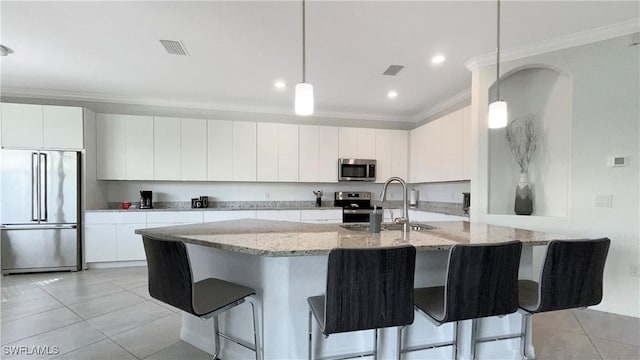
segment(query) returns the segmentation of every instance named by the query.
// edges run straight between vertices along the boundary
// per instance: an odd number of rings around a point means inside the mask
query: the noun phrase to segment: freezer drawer
[[[43,229],[31,229],[23,228],[11,229],[3,228],[1,231],[2,273],[53,270],[78,270],[78,229],[74,226],[63,226],[59,227],[49,226]]]

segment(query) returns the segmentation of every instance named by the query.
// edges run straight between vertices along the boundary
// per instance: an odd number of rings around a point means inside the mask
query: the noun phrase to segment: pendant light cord
[[[500,0],[497,0],[497,55],[496,72],[497,96],[496,101],[501,101],[500,92]]]
[[[305,0],[303,0],[302,3],[302,32],[303,36],[302,43],[302,57],[303,61],[302,66],[302,82],[306,84],[306,19],[305,21],[306,16],[305,11],[306,5]]]

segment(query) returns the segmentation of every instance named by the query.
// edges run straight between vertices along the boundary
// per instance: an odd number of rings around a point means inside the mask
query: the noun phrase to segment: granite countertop
[[[208,208],[191,208],[189,202],[156,202],[153,209],[138,209],[139,203],[133,203],[136,207],[125,210],[120,208],[120,202],[112,202],[108,204],[108,209],[97,209],[85,210],[88,212],[116,212],[120,211],[124,212],[175,211],[230,211],[263,210],[341,210],[341,207],[335,207],[332,201],[323,202],[323,207],[316,207],[315,201],[211,201]],[[410,210],[425,212],[429,212],[468,217],[470,216],[462,211],[462,204],[454,203],[445,203],[420,201],[419,206],[410,208]],[[373,204],[389,209],[399,209],[403,206],[401,201],[389,201],[382,204],[378,201],[373,201]]]
[[[446,250],[456,244],[476,244],[520,240],[526,245],[542,245],[554,239],[567,239],[571,237],[520,229],[461,221],[425,223],[437,229],[426,231],[410,231],[405,241],[401,230],[384,230],[376,234],[367,232],[348,230],[337,224],[309,224],[280,221],[244,219],[209,223],[136,230],[136,234],[152,235],[162,239],[183,241],[187,243],[254,255],[277,257],[325,255],[334,247],[377,247],[410,244],[416,247],[418,251]]]

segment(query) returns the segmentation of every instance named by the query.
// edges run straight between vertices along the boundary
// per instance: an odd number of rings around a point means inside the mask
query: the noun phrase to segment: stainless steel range
[[[371,192],[335,192],[334,202],[335,206],[342,207],[343,209],[343,223],[369,222],[371,213],[373,209],[371,205]]]

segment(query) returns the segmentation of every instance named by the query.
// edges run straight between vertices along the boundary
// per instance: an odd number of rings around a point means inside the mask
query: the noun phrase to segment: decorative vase
[[[516,187],[515,200],[515,204],[514,208],[515,214],[520,215],[531,215],[533,211],[533,197],[532,192],[531,185],[529,181],[527,172],[522,172],[518,183]]]

